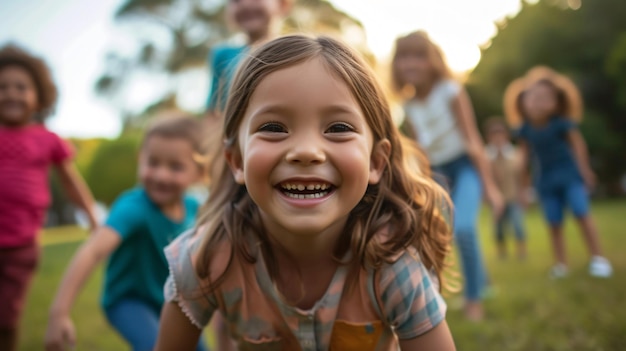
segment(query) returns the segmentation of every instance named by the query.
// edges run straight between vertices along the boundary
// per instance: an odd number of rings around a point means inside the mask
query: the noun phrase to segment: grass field
[[[594,203],[593,212],[600,229],[604,248],[615,269],[614,278],[607,280],[592,279],[587,273],[588,258],[577,229],[570,220],[567,226],[567,242],[572,274],[565,280],[553,281],[547,278],[547,270],[552,260],[544,225],[536,209],[529,211],[526,222],[528,231],[529,257],[524,263],[513,258],[505,261],[497,260],[493,246],[489,215],[483,211],[480,223],[484,253],[494,293],[486,302],[487,317],[484,322],[474,324],[464,321],[459,307],[461,303],[458,296],[448,297],[449,307],[448,320],[459,350],[626,350],[626,201]],[[43,238],[44,245],[43,260],[32,287],[23,321],[21,351],[41,350],[47,319],[47,311],[64,268],[84,234],[76,228],[57,228],[46,232]],[[98,298],[102,273],[99,269],[84,289],[73,310],[73,318],[78,330],[78,350],[123,350],[128,349],[106,323],[98,306]]]

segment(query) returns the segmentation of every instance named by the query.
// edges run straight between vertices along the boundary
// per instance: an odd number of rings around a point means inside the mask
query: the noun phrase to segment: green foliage
[[[525,3],[518,15],[499,24],[499,33],[484,50],[481,61],[469,77],[468,86],[480,122],[491,115],[502,115],[502,97],[505,89],[512,80],[522,75],[530,68],[536,65],[547,65],[569,76],[576,82],[584,97],[586,109],[585,120],[581,127],[590,146],[590,151],[601,167],[597,169],[601,179],[609,182],[614,181],[626,171],[626,154],[618,151],[626,149],[626,20],[626,2],[613,0],[583,0],[580,9],[569,9],[566,4],[575,4],[576,1],[539,0],[536,4]]]
[[[102,138],[80,139],[71,139],[71,143],[74,145],[75,153],[74,161],[75,165],[80,173],[84,176],[87,172],[91,165],[93,159],[96,152],[102,144],[108,140]]]
[[[614,83],[618,86],[618,102],[621,108],[626,109],[626,31],[621,34],[612,50],[608,55],[606,63],[606,71],[609,76],[613,78]]]
[[[107,54],[106,69],[94,84],[94,89],[120,110],[124,119],[124,126],[133,128],[139,116],[129,113],[123,97],[125,90],[136,72],[175,75],[182,74],[187,70],[206,66],[209,50],[216,44],[233,38],[234,34],[226,23],[225,8],[226,0],[217,1],[191,0],[183,2],[172,0],[125,0],[116,12],[116,20],[138,28],[137,33],[144,33],[142,37],[137,37],[137,45],[141,47],[134,56],[128,56],[113,52]],[[328,33],[340,36],[346,31],[352,33],[347,39],[357,38],[353,44],[367,55],[370,53],[365,49],[365,35],[355,36],[355,28],[363,32],[361,23],[348,15],[336,9],[330,2],[323,0],[295,0],[293,12],[285,21],[284,32],[293,32]],[[155,107],[170,107],[173,101],[176,106],[176,92],[174,83],[171,88],[149,106]],[[169,39],[166,45],[162,39],[165,35]],[[160,34],[153,37],[152,33]]]
[[[96,199],[108,205],[112,203],[115,198],[124,191],[132,187],[136,184],[136,172],[137,154],[139,139],[136,135],[123,134],[119,139],[103,142],[97,150],[94,155],[89,168],[85,175],[86,180],[92,191]]]

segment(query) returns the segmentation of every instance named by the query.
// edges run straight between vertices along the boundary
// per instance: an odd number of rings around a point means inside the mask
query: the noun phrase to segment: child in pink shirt
[[[96,226],[92,195],[71,162],[72,153],[69,146],[55,134],[47,130],[40,121],[50,113],[56,101],[57,91],[48,68],[44,61],[15,46],[0,47],[0,300],[4,306],[0,310],[0,350],[12,351],[17,349],[19,319],[27,292],[29,283],[37,265],[39,253],[37,242],[37,234],[44,222],[46,210],[50,202],[48,172],[51,165],[55,166],[64,188],[72,200],[87,213],[92,228]]]

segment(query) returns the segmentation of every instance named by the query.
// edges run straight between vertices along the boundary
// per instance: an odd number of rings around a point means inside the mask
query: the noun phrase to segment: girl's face
[[[430,84],[433,78],[433,68],[428,56],[427,48],[423,45],[419,46],[409,47],[401,49],[396,56],[394,63],[400,76],[400,80],[406,85],[418,87]]]
[[[24,125],[30,122],[31,118],[37,109],[38,103],[37,93],[34,81],[28,71],[18,66],[8,66],[0,69],[0,123],[3,125],[17,126]]]
[[[155,135],[145,141],[139,156],[139,164],[138,171],[140,180],[151,200],[161,207],[175,204],[181,200],[187,188],[199,179],[200,173],[199,167],[193,159],[194,150],[190,142],[182,138],[166,137]]]
[[[522,99],[522,105],[526,116],[532,122],[545,122],[556,113],[558,106],[558,100],[554,88],[544,83],[539,82],[534,84],[524,92]]]
[[[227,15],[242,31],[252,38],[259,38],[267,35],[274,21],[278,18],[282,17],[284,11],[284,7],[286,7],[285,0],[229,0],[227,8]]]
[[[320,59],[314,59],[270,73],[258,85],[252,95],[238,130],[238,147],[227,153],[227,159],[237,182],[245,185],[249,194],[258,207],[266,230],[273,235],[288,234],[289,238],[339,232],[343,229],[349,213],[363,197],[368,185],[378,182],[384,169],[389,145],[387,140],[375,144],[372,132],[359,105],[344,82],[333,75]]]

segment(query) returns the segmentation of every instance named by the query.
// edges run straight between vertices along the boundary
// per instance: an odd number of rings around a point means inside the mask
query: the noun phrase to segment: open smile
[[[302,200],[307,199],[318,199],[326,197],[336,189],[335,186],[329,183],[316,181],[311,182],[287,181],[277,185],[276,188],[289,198]]]

